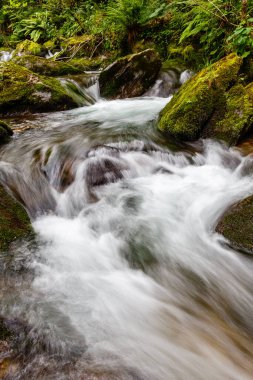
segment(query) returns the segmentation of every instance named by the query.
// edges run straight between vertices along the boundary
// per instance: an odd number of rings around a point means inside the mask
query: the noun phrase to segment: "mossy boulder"
[[[253,125],[253,83],[248,83],[241,78],[240,71],[243,67],[241,58],[234,54],[231,54],[216,63],[201,71],[181,87],[179,91],[162,111],[159,118],[158,126],[159,130],[174,137],[179,140],[188,141],[196,140],[200,137],[205,138],[214,138],[223,141],[229,145],[234,145],[246,134],[250,131]]]
[[[78,59],[74,59],[67,62],[59,61],[55,61],[51,59],[47,59],[35,56],[29,55],[31,56],[26,56],[14,57],[13,62],[21,66],[23,66],[32,71],[39,74],[56,77],[59,76],[81,74],[85,71],[97,69],[102,61],[97,59],[95,60],[84,59],[82,58]]]
[[[12,130],[8,125],[8,124],[1,120],[0,121],[0,145],[6,143],[10,140],[10,136],[14,135]]]
[[[216,231],[223,235],[228,241],[230,246],[237,250],[247,253],[253,254],[253,196],[250,196],[245,199],[239,202],[228,210],[223,216],[217,226]]]
[[[22,239],[30,237],[32,234],[32,229],[29,217],[23,207],[8,194],[4,187],[0,183],[0,251],[6,250],[13,241],[17,239]]]
[[[70,95],[66,91],[59,81],[55,78],[48,78],[36,74],[25,68],[11,62],[8,62],[0,65],[0,114],[6,114],[22,112],[43,112],[70,109],[76,107],[76,103]]]
[[[42,56],[46,53],[46,49],[38,43],[28,40],[24,40],[17,45],[15,51],[13,52],[13,56],[28,55]]]
[[[216,115],[213,116],[209,123],[208,127],[204,130],[203,137],[214,138],[225,141],[230,146],[234,145],[250,130],[253,125],[253,83],[252,83],[244,87],[242,84],[238,84],[232,87],[225,95],[225,109],[221,106]]]
[[[149,49],[137,54],[133,54],[119,59],[110,65],[100,74],[99,81],[101,95],[106,98],[113,99],[131,98],[143,95],[154,83],[158,76],[162,64],[158,53],[151,49]]]

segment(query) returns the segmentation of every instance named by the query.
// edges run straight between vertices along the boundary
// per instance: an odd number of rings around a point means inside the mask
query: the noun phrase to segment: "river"
[[[243,156],[237,148],[229,149],[217,142],[206,140],[193,145],[181,145],[165,139],[155,129],[158,114],[170,98],[152,97],[107,101],[97,98],[94,104],[69,111],[38,115],[12,121],[18,128],[13,140],[0,151],[0,176],[29,211],[37,237],[33,244],[22,243],[11,257],[2,259],[0,314],[22,322],[25,331],[19,343],[23,358],[5,379],[10,380],[65,380],[69,379],[82,380],[248,380],[253,378],[253,330],[252,259],[230,249],[222,236],[215,232],[215,225],[227,207],[253,192],[253,182],[246,169],[252,162],[251,156]]]

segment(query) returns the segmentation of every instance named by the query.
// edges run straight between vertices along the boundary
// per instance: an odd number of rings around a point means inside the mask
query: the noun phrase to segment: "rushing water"
[[[196,147],[179,146],[165,141],[155,130],[157,114],[170,99],[145,97],[131,100],[100,101],[93,105],[70,111],[41,115],[24,122],[37,128],[22,134],[1,151],[0,177],[30,212],[38,238],[36,244],[31,247],[24,244],[17,249],[11,264],[3,261],[2,298],[0,314],[22,322],[26,327],[19,343],[23,360],[17,362],[7,379],[24,379],[183,380],[244,380],[253,378],[253,326],[252,263],[250,258],[232,251],[215,231],[217,221],[227,207],[253,192],[253,183],[248,173],[253,164],[252,156],[244,157],[236,149],[228,149],[214,141],[206,141]]]

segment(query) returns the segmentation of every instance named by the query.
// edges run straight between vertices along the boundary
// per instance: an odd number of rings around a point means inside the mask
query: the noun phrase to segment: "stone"
[[[151,49],[149,49],[139,53],[126,56],[117,60],[107,67],[100,75],[99,81],[101,96],[110,99],[119,99],[137,97],[142,95],[155,83],[162,65],[158,53]]]

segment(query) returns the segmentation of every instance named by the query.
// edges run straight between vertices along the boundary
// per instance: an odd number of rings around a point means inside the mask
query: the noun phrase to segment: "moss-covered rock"
[[[243,60],[235,54],[231,54],[214,64],[201,71],[184,84],[179,91],[161,112],[158,126],[159,130],[169,134],[175,138],[180,140],[189,141],[194,140],[200,137],[203,130],[208,124],[215,125],[212,121],[212,117],[220,121],[222,116],[226,113],[226,93],[237,80],[239,71]],[[231,94],[227,97],[232,102],[233,95]],[[212,137],[216,137],[214,132]],[[217,117],[216,113],[221,116]]]
[[[231,88],[226,94],[225,111],[220,115],[222,120],[215,119],[213,117],[204,133],[205,138],[206,137],[214,138],[225,141],[229,145],[235,145],[239,141],[242,136],[248,132],[253,125],[253,83],[252,83],[245,87],[241,84],[236,85]]]
[[[0,121],[0,145],[8,142],[10,138],[13,134],[13,133],[12,129],[8,126],[8,124],[1,120]]]
[[[234,248],[243,252],[248,253],[253,253],[253,196],[251,196],[239,202],[227,211],[223,216],[217,226],[216,231],[222,234],[228,240],[230,245]]]
[[[11,62],[8,62],[0,65],[0,114],[7,114],[27,111],[34,112],[42,112],[68,109],[76,107],[75,101],[71,98],[58,80],[54,78],[47,78],[36,74],[25,68]]]
[[[17,45],[15,51],[13,52],[13,56],[25,55],[29,55],[42,56],[46,51],[46,49],[38,43],[28,40],[24,40]]]
[[[14,57],[13,62],[21,66],[23,66],[32,71],[39,74],[50,76],[61,76],[70,75],[81,74],[85,71],[97,69],[101,63],[101,60],[95,59],[90,59],[92,60],[82,58],[78,59],[74,59],[67,62],[60,61],[56,61],[35,56],[29,55],[31,56],[26,56]]]
[[[32,233],[32,229],[29,218],[26,212],[22,206],[10,196],[0,183],[0,251],[7,249],[10,243],[17,239],[21,239],[29,237]]]
[[[153,49],[149,49],[142,52],[124,57],[119,59],[106,68],[100,75],[99,81],[101,94],[103,97],[111,99],[118,99],[135,97],[140,96],[151,86],[153,85],[158,75],[162,64],[159,55]]]

